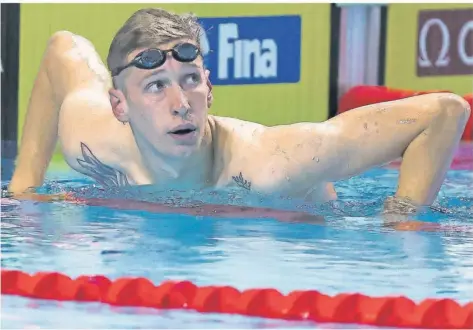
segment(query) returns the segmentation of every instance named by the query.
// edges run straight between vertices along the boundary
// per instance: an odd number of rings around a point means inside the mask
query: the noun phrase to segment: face
[[[211,86],[208,80],[209,71],[204,70],[202,58],[199,56],[195,61],[188,63],[178,62],[169,51],[165,63],[161,66],[152,70],[140,69],[133,66],[126,69],[116,78],[122,88],[111,90],[110,94],[112,106],[114,113],[118,120],[130,123],[136,137],[164,156],[174,158],[188,157],[198,150],[204,136],[207,120],[208,109],[212,100],[211,91]],[[173,48],[176,44],[189,41],[185,40],[168,44],[159,45],[157,48],[165,50]],[[131,62],[136,55],[146,49],[138,49],[127,56],[127,63]]]

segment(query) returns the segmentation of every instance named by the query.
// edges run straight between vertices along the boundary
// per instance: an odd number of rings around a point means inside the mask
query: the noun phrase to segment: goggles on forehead
[[[116,76],[120,74],[123,70],[132,66],[136,67],[140,69],[154,69],[159,67],[163,65],[166,61],[167,57],[167,53],[171,52],[173,58],[180,62],[188,63],[194,61],[200,54],[200,50],[196,45],[189,43],[182,43],[175,46],[171,49],[165,50],[154,48],[147,49],[137,55],[131,62],[124,66],[116,68],[112,72],[112,76]]]

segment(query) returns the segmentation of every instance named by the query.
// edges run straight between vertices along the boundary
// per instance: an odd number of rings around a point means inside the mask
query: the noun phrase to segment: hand
[[[402,198],[390,196],[386,200],[384,204],[384,210],[382,215],[384,222],[384,227],[393,228],[391,229],[402,231],[414,231],[421,230],[425,223],[421,221],[410,220],[409,216],[417,212],[417,206],[408,198]]]
[[[383,218],[384,222],[383,226],[389,228],[399,231],[423,231],[427,227],[427,223],[422,221],[410,220],[408,216],[403,214],[396,214],[392,213],[388,214],[383,214]]]

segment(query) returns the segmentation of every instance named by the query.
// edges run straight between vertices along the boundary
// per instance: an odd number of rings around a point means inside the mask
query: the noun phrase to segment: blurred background
[[[235,117],[268,125],[284,124],[305,121],[313,122],[322,121],[358,106],[438,91],[450,91],[463,96],[472,104],[473,74],[473,4],[351,4],[347,5],[326,3],[300,4],[86,4],[5,4],[1,3],[1,94],[2,181],[10,178],[31,90],[48,38],[57,30],[68,30],[92,41],[105,62],[111,40],[118,29],[132,13],[141,8],[153,6],[177,12],[193,12],[198,16],[206,32],[203,41],[207,52],[205,61],[211,72],[215,101],[211,111],[215,115]],[[463,141],[472,141],[472,116],[463,135]],[[55,163],[63,164],[59,146],[53,159]]]

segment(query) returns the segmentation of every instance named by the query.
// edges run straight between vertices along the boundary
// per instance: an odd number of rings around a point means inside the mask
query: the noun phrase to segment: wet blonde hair
[[[201,29],[196,16],[191,13],[181,14],[177,14],[158,8],[147,8],[136,11],[124,24],[116,34],[112,41],[107,58],[107,65],[109,70],[112,71],[121,66],[125,65],[126,58],[130,53],[139,48],[156,47],[161,44],[167,43],[181,39],[187,39],[193,41],[199,46]]]

